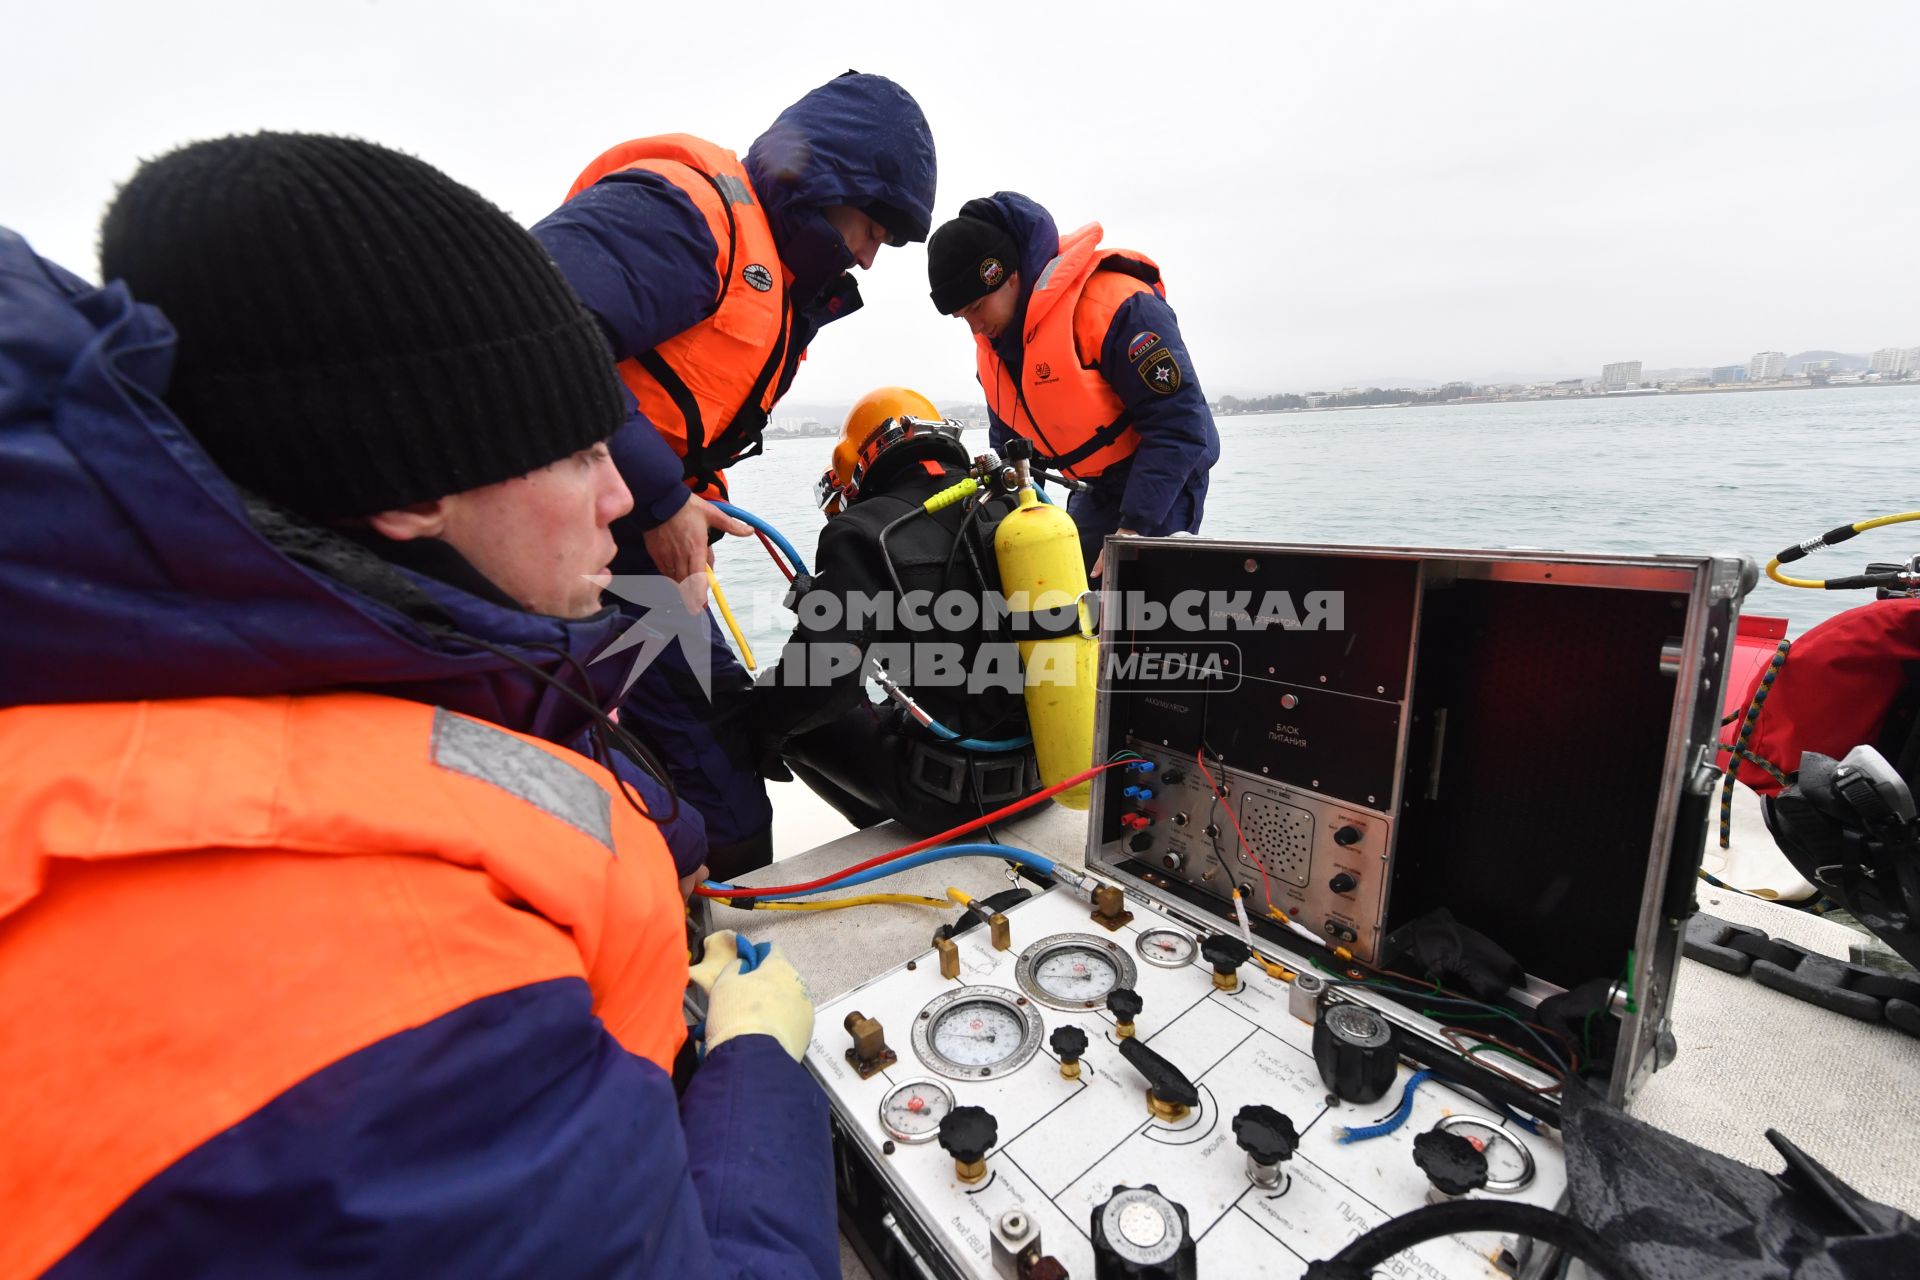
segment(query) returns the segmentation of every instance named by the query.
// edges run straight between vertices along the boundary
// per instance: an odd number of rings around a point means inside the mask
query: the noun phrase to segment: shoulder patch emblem
[[[1140,376],[1148,388],[1157,394],[1170,395],[1179,390],[1183,383],[1182,372],[1173,353],[1162,347],[1141,363],[1136,366]]]
[[[1129,341],[1126,357],[1129,362],[1136,362],[1141,358],[1160,341],[1160,335],[1152,331],[1140,331]]]
[[[1041,362],[1035,368],[1036,380],[1041,383],[1046,383],[1054,380],[1050,364],[1045,362]]]
[[[980,265],[978,271],[980,281],[989,288],[997,288],[1005,277],[1005,269],[1003,264],[997,257],[988,257]]]
[[[742,274],[745,281],[750,287],[759,292],[767,292],[771,290],[774,282],[771,271],[763,265],[756,263],[745,266]]]

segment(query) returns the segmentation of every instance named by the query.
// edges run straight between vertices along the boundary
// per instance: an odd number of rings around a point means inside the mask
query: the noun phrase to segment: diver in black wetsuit
[[[752,698],[751,721],[765,769],[777,775],[779,760],[858,827],[893,819],[924,835],[946,829],[1033,793],[1041,785],[1028,730],[1018,649],[1002,617],[996,630],[989,600],[1000,590],[993,552],[993,530],[1012,505],[1010,497],[970,498],[926,514],[921,504],[981,469],[960,440],[960,424],[942,420],[931,402],[902,388],[885,388],[864,398],[850,414],[819,494],[830,519],[819,539],[812,576],[798,579],[790,601],[801,618],[776,669],[762,676]],[[876,704],[866,692],[867,679],[893,686],[954,738],[926,726],[897,698]]]

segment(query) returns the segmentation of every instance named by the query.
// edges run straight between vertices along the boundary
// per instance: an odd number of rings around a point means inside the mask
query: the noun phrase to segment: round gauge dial
[[[1143,1188],[1119,1190],[1101,1209],[1101,1224],[1106,1243],[1125,1263],[1148,1265],[1165,1262],[1180,1251],[1186,1233],[1173,1203],[1155,1191]]]
[[[889,1136],[902,1143],[915,1144],[931,1141],[937,1136],[941,1120],[953,1110],[954,1096],[945,1086],[933,1080],[923,1079],[902,1084],[885,1095],[879,1107],[879,1123]]]
[[[918,1014],[912,1034],[915,1053],[933,1072],[955,1079],[983,1079],[1002,1075],[1025,1063],[1038,1049],[1043,1028],[1038,1012],[1023,997],[1001,988],[967,987],[939,995]]]
[[[1198,953],[1197,943],[1190,935],[1175,929],[1162,927],[1148,930],[1140,934],[1134,948],[1142,960],[1151,965],[1164,968],[1180,968],[1191,964]]]
[[[1442,1119],[1436,1127],[1466,1139],[1482,1152],[1487,1163],[1488,1177],[1485,1190],[1506,1195],[1516,1193],[1531,1184],[1535,1174],[1535,1165],[1530,1150],[1519,1136],[1494,1122],[1467,1115],[1453,1115]]]
[[[1068,933],[1049,936],[1031,945],[1017,960],[1015,974],[1020,987],[1032,998],[1052,1008],[1075,1010],[1098,1008],[1108,993],[1118,987],[1132,987],[1138,972],[1132,960],[1122,948],[1111,941],[1089,935]]]

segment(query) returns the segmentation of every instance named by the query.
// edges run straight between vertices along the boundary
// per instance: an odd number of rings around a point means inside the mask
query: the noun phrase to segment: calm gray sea
[[[1202,535],[1313,543],[1355,543],[1472,548],[1524,547],[1610,553],[1739,553],[1762,563],[1780,549],[1840,524],[1920,507],[1914,448],[1920,441],[1920,386],[1869,387],[1236,416],[1219,420],[1224,456],[1214,472]],[[812,484],[826,464],[830,440],[770,442],[765,454],[732,472],[737,502],[776,523],[810,561],[821,519],[811,502]],[[780,579],[756,542],[728,540],[718,560],[721,577],[762,663],[772,662],[792,620],[778,608]],[[1920,522],[1876,531],[1800,563],[1810,577],[1857,573],[1869,560],[1894,561],[1920,551]],[[1794,590],[1763,580],[1745,610],[1789,617],[1792,635],[1871,596],[1867,593]]]

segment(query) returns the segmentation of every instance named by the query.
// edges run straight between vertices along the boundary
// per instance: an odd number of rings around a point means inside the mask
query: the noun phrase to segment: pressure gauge
[[[1153,966],[1172,969],[1184,967],[1192,963],[1198,952],[1197,944],[1193,937],[1177,929],[1162,927],[1141,932],[1136,942],[1135,950],[1143,961]]]
[[[931,1141],[937,1137],[941,1120],[954,1109],[955,1102],[951,1091],[937,1081],[923,1079],[902,1084],[885,1095],[879,1107],[879,1121],[884,1131],[892,1138],[902,1143],[917,1144]]]
[[[1522,1139],[1507,1129],[1491,1121],[1458,1113],[1442,1119],[1435,1127],[1463,1138],[1480,1150],[1486,1161],[1488,1176],[1483,1190],[1499,1194],[1515,1194],[1530,1185],[1535,1175],[1535,1164],[1530,1151]]]
[[[1113,941],[1085,934],[1067,933],[1045,937],[1027,948],[1017,960],[1015,974],[1020,987],[1036,1001],[1056,1009],[1079,1010],[1098,1008],[1112,989],[1133,986],[1138,971],[1130,957]]]
[[[924,1064],[939,1075],[957,1079],[977,1080],[1002,1076],[1027,1062],[1038,1051],[1043,1027],[1038,1011],[1024,998],[1011,991],[990,987],[965,987],[936,996],[916,1017],[912,1037],[914,1050]]]

